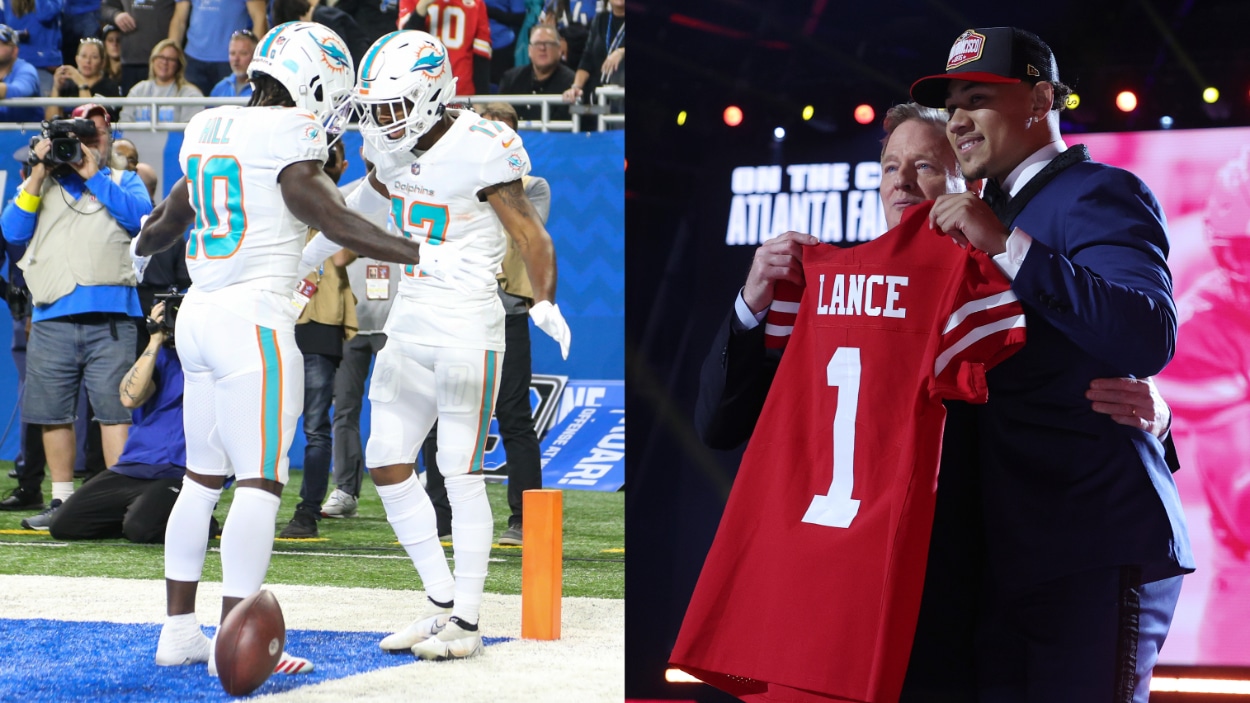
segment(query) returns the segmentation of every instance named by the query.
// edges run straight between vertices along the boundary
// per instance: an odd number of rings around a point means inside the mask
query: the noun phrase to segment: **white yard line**
[[[432,703],[594,703],[600,701],[618,703],[624,699],[624,600],[614,599],[566,598],[562,601],[561,640],[546,642],[520,640],[520,596],[487,594],[482,607],[482,632],[489,637],[510,637],[518,640],[490,646],[482,657],[464,661],[392,667],[261,698],[267,701],[428,701]],[[161,623],[164,615],[164,582],[157,580],[140,580],[0,575],[0,613],[13,617],[130,623]],[[304,629],[389,632],[402,627],[424,611],[422,592],[275,584],[269,587],[281,603],[288,629]],[[197,607],[201,624],[217,624],[221,583],[204,582],[199,589]]]

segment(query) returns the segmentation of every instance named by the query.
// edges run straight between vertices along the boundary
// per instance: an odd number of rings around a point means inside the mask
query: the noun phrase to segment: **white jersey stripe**
[[[940,354],[935,361],[934,375],[939,376],[954,357],[960,352],[986,337],[998,332],[1020,327],[1025,327],[1025,315],[1020,314],[980,326],[971,330],[956,342]]]
[[[795,301],[790,301],[774,300],[770,305],[769,309],[781,313],[788,313],[797,314],[799,310],[799,302]]]
[[[968,302],[963,305],[951,315],[942,333],[948,333],[959,325],[968,317],[978,312],[987,310],[1017,301],[1017,297],[1012,290],[1007,290],[1000,293]]]
[[[765,323],[765,334],[769,336],[780,337],[787,337],[791,335],[793,331],[793,326],[780,326],[768,323]]]

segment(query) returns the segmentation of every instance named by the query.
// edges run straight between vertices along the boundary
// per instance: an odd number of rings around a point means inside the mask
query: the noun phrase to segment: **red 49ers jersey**
[[[946,399],[986,402],[985,370],[1014,353],[1024,342],[1024,314],[1006,279],[984,252],[960,248],[928,226],[929,203],[909,209],[900,226],[875,241],[848,249],[819,244],[804,251],[805,287],[797,307],[775,301],[765,333],[788,344],[743,460],[721,522],[689,606],[671,660],[674,665],[744,700],[793,701],[845,700],[875,702],[897,700],[907,666],[919,608],[933,514]]]
[[[455,91],[457,95],[474,95],[475,91],[473,71],[475,54],[487,59],[491,58],[492,51],[486,0],[436,0],[428,7],[425,31],[437,37],[446,47],[457,82]],[[416,10],[418,0],[400,0],[397,28],[403,29],[411,14]]]

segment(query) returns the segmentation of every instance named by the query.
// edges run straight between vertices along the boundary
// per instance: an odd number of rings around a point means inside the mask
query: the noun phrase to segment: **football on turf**
[[[261,590],[242,601],[228,614],[216,635],[215,662],[220,681],[225,691],[234,696],[246,695],[261,686],[273,672],[281,658],[285,643],[285,626],[281,609],[275,596],[269,590]]]

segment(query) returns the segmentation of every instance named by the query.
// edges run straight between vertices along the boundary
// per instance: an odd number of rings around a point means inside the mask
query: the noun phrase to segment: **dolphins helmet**
[[[324,25],[310,22],[287,22],[273,28],[265,34],[256,48],[248,72],[249,79],[262,72],[286,87],[297,107],[313,112],[331,135],[340,135],[350,115],[350,96],[355,73],[352,59],[345,43],[339,35]]]
[[[360,128],[362,135],[377,150],[384,153],[395,153],[411,150],[419,139],[435,125],[454,96],[456,82],[446,48],[437,38],[425,32],[408,30],[390,33],[377,40],[367,52],[360,68],[359,78],[352,97],[360,113]],[[391,137],[402,129],[402,135]]]

